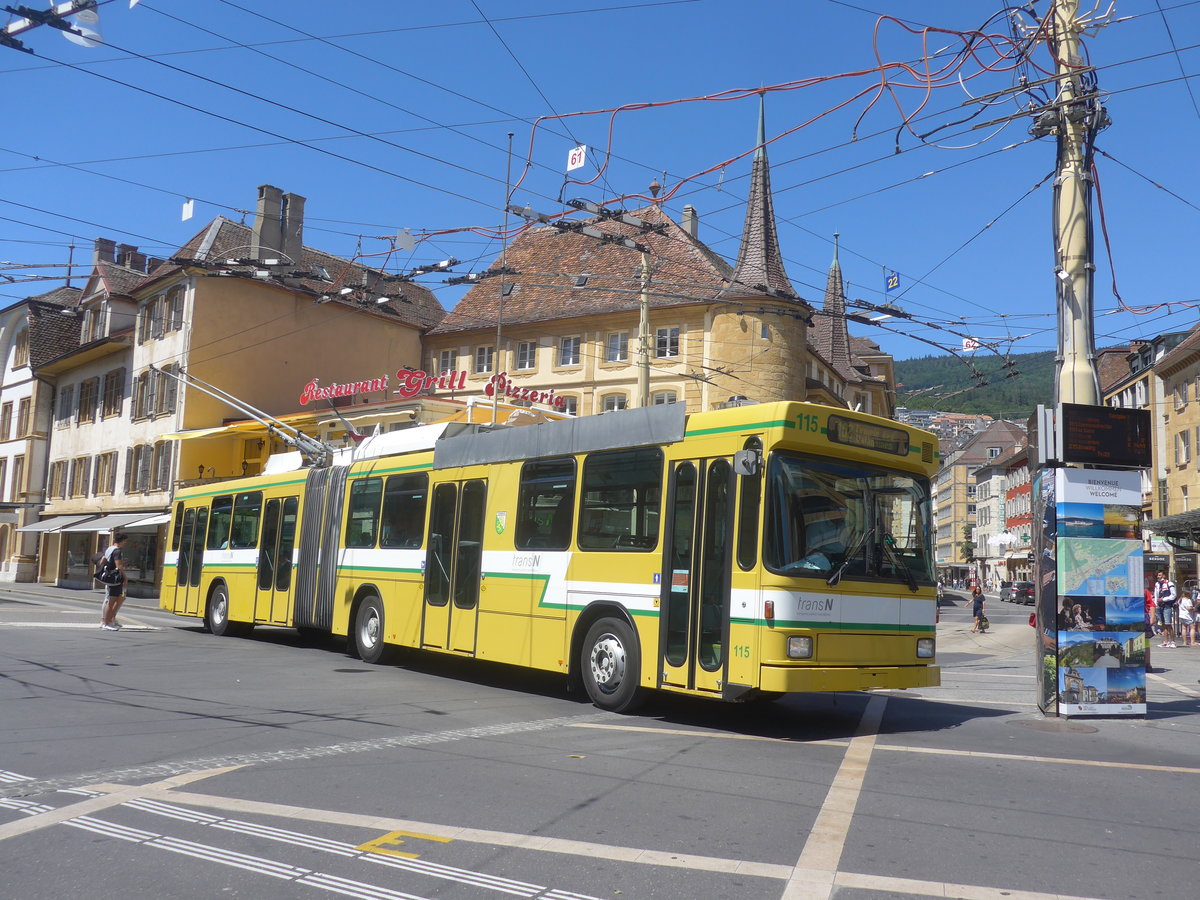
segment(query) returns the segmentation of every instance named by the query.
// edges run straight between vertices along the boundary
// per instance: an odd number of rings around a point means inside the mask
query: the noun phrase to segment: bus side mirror
[[[761,451],[752,449],[744,449],[735,452],[733,458],[733,470],[737,476],[750,476],[757,475],[761,467]]]

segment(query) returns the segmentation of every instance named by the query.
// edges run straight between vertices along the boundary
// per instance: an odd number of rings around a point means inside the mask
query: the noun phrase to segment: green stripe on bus
[[[193,499],[238,493],[227,486],[222,489],[218,489],[196,493],[188,489],[175,499],[184,502]],[[307,475],[303,478],[256,486],[249,491],[240,491],[244,493],[272,490],[289,486],[307,484]]]
[[[748,431],[774,427],[795,428],[796,424],[789,420],[776,420],[772,421],[759,422],[702,429],[687,429],[684,437],[692,437]]]
[[[884,631],[919,634],[934,633],[937,626],[884,624],[876,623],[836,623],[796,620],[769,620],[758,618],[745,618],[731,617],[731,624],[746,625],[771,628],[781,628],[844,632],[849,631]]]

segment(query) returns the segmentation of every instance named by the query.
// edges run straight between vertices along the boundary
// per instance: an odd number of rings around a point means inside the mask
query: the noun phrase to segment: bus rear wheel
[[[373,664],[381,662],[385,655],[386,647],[384,639],[384,608],[381,600],[378,596],[372,595],[364,598],[357,610],[353,634],[355,650],[362,661]]]
[[[580,671],[589,697],[596,706],[614,712],[633,711],[643,698],[639,689],[640,671],[640,654],[635,633],[628,624],[618,618],[603,618],[594,623],[588,631],[581,650]]]
[[[213,590],[206,607],[204,621],[206,629],[211,633],[217,636],[236,635],[239,629],[229,620],[229,601],[228,588],[224,585],[218,585]]]

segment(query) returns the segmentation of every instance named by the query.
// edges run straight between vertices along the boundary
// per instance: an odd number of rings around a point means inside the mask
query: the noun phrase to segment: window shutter
[[[142,492],[148,491],[150,486],[151,470],[151,466],[152,460],[149,445],[142,445],[140,463],[138,473],[138,477],[139,481],[138,490]]]
[[[166,392],[166,412],[173,413],[176,411],[179,385],[175,377],[167,376],[165,394]],[[179,370],[179,365],[175,364],[169,368],[172,374],[177,374]]]
[[[126,470],[125,485],[125,493],[129,494],[134,492],[135,464],[135,448],[129,447],[126,451],[126,455],[125,466]]]

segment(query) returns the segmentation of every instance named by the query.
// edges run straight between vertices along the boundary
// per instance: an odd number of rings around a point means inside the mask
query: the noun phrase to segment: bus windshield
[[[927,479],[900,471],[779,452],[771,454],[766,483],[767,501],[764,552],[766,566],[776,573],[827,578],[832,585],[843,577],[862,577],[901,581],[914,588],[919,583],[932,584],[930,541],[930,493]]]

